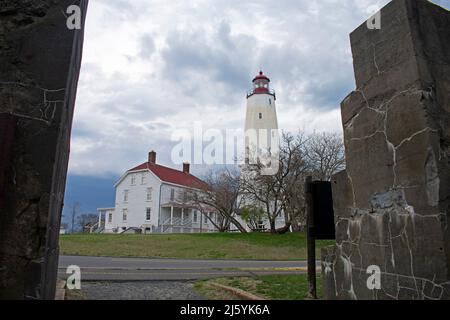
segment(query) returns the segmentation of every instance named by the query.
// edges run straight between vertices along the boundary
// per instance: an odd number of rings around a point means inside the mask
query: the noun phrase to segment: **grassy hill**
[[[235,233],[206,233],[202,234],[163,234],[141,235],[93,234],[61,235],[60,240],[60,255],[80,255],[128,257],[177,258],[210,259],[250,259],[273,260],[291,260],[306,259],[306,237],[304,233],[290,233],[282,235],[274,235],[263,233],[251,233],[247,234]],[[320,255],[320,247],[333,244],[335,241],[316,241],[318,258]]]

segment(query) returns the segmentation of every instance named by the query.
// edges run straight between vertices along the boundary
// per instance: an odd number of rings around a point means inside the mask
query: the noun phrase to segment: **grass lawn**
[[[304,300],[307,296],[308,289],[307,274],[301,275],[269,275],[250,277],[246,277],[224,278],[200,281],[195,284],[195,288],[201,295],[207,299],[216,300],[227,300],[238,299],[229,293],[211,285],[212,282],[218,283],[229,286],[241,289],[266,299],[273,300]],[[317,282],[317,293],[319,300],[322,296],[322,287],[320,274],[318,275]]]
[[[60,255],[87,255],[98,256],[131,257],[174,258],[213,259],[250,259],[273,260],[302,260],[307,258],[306,237],[304,233],[290,233],[282,235],[273,235],[265,233],[250,233],[246,234],[236,233],[210,233],[206,234],[163,234],[141,235],[90,234],[60,235]],[[335,241],[317,241],[317,257],[320,257],[320,247],[333,244]]]

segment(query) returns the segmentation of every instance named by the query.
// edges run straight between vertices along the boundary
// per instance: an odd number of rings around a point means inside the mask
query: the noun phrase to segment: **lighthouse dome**
[[[275,93],[274,91],[270,89],[269,82],[270,84],[270,79],[262,72],[264,71],[260,71],[258,75],[253,79],[253,87],[248,93],[247,98],[248,98],[256,94],[267,94],[271,95],[276,99]]]
[[[270,79],[266,76],[264,75],[263,71],[260,71],[258,75],[253,79],[253,82],[255,82],[259,80],[264,80],[268,82],[270,82]]]

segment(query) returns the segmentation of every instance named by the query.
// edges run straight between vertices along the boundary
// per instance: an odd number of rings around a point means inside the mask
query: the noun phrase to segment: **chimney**
[[[156,153],[155,151],[151,151],[150,153],[149,151],[148,158],[148,162],[151,163],[156,164]]]
[[[183,172],[189,174],[190,172],[190,164],[188,163],[183,163]]]

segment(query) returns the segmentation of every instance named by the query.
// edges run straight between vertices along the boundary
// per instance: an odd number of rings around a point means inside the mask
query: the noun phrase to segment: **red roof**
[[[270,82],[270,79],[266,76],[264,75],[262,71],[261,72],[260,70],[259,75],[256,76],[253,80],[254,83],[256,80],[260,80],[261,79],[266,80]]]
[[[180,171],[171,168],[148,162],[142,164],[127,171],[127,172],[132,171],[144,170],[147,169],[154,173],[158,178],[165,182],[172,183],[185,186],[199,189],[200,188],[207,188],[208,186],[205,182],[196,177],[191,174]]]

